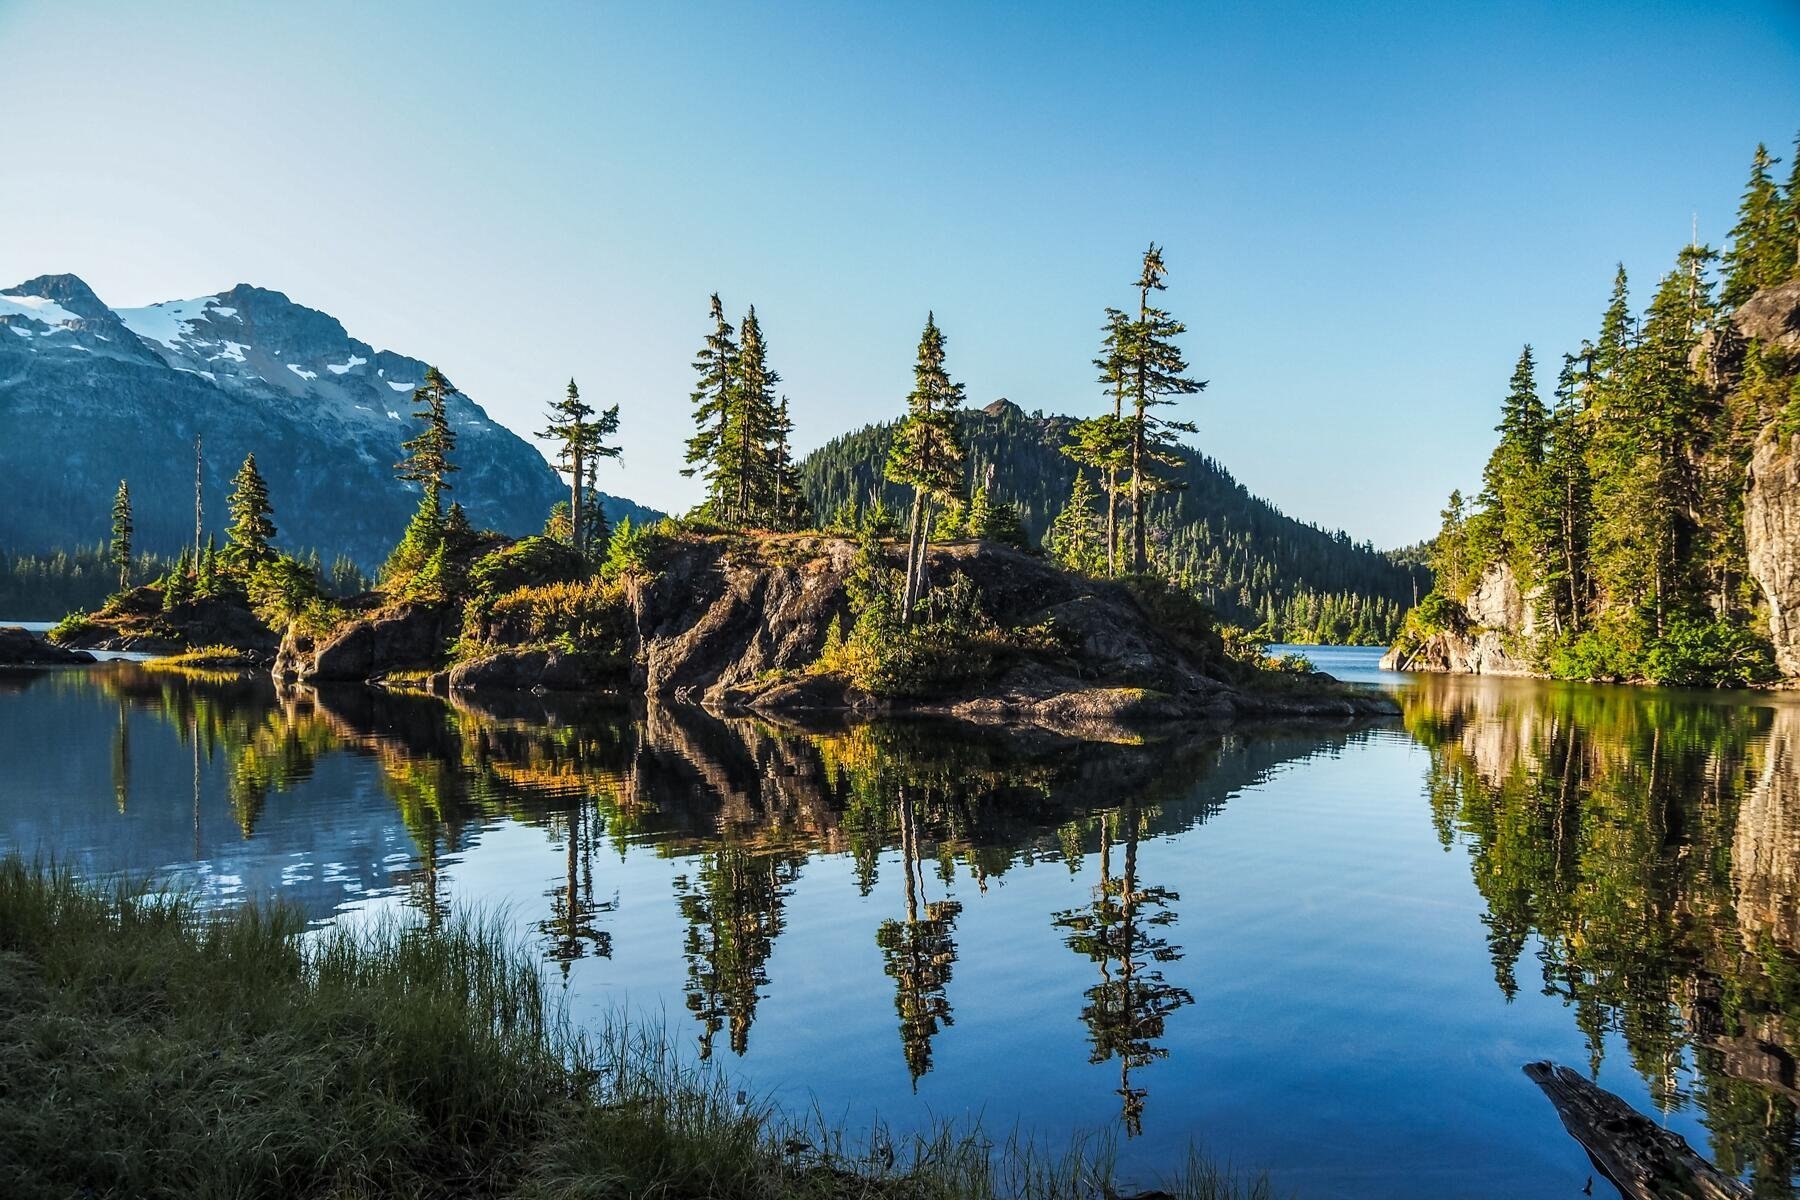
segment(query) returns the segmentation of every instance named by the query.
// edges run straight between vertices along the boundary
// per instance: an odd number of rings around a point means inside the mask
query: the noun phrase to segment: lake
[[[1405,715],[1367,726],[1263,725],[1134,746],[1077,745],[912,721],[810,732],[676,708],[641,709],[529,696],[450,701],[362,690],[279,692],[264,680],[152,674],[134,663],[0,675],[0,850],[55,857],[94,877],[126,872],[179,882],[216,904],[282,896],[318,923],[496,908],[541,952],[579,1020],[626,1012],[790,1111],[903,1131],[978,1116],[990,1134],[1109,1135],[1129,1176],[1148,1184],[1194,1146],[1301,1197],[1575,1197],[1593,1171],[1520,1065],[1545,1057],[1583,1069],[1773,1196],[1790,1195],[1800,1137],[1794,1055],[1800,1032],[1800,699],[1382,674],[1373,649],[1302,648],[1322,669],[1392,691]]]

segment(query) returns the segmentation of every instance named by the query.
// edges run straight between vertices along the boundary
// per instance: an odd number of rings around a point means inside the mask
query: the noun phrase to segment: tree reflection
[[[686,1004],[703,1026],[699,1042],[701,1058],[710,1058],[716,1033],[728,1026],[731,1052],[741,1056],[748,1048],[748,1036],[763,989],[768,984],[767,965],[774,943],[784,927],[783,903],[799,874],[802,856],[754,853],[740,846],[728,845],[698,856],[695,873],[676,878],[678,905],[687,927],[683,953],[687,963]]]
[[[1758,1195],[1789,1196],[1797,1151],[1795,1053],[1800,1044],[1800,746],[1800,708],[1785,702],[1765,706],[1655,692],[1422,680],[1402,697],[1408,728],[1431,752],[1427,790],[1441,838],[1466,844],[1485,914],[1497,985],[1509,999],[1519,992],[1518,968],[1529,950],[1541,992],[1567,1004],[1585,1038],[1594,1073],[1616,1037],[1664,1112],[1691,1101],[1703,1113],[1720,1166],[1750,1173]]]
[[[1082,1019],[1089,1031],[1092,1064],[1118,1059],[1123,1121],[1129,1137],[1141,1133],[1147,1089],[1133,1084],[1132,1071],[1168,1055],[1167,1048],[1159,1045],[1168,1015],[1194,1001],[1187,989],[1168,983],[1160,967],[1180,959],[1183,952],[1157,931],[1175,923],[1176,914],[1168,906],[1180,896],[1164,887],[1146,886],[1138,879],[1137,856],[1141,817],[1136,802],[1128,801],[1120,810],[1099,817],[1099,879],[1088,905],[1056,914],[1054,924],[1065,931],[1066,945],[1098,965],[1099,981],[1086,990]],[[1114,845],[1123,839],[1122,872],[1113,875]]]
[[[898,795],[899,836],[906,906],[905,921],[886,919],[879,925],[875,941],[882,951],[885,971],[895,982],[895,1008],[899,1017],[903,1052],[916,1092],[918,1079],[932,1068],[932,1040],[940,1028],[954,1024],[947,989],[956,955],[953,925],[963,906],[950,899],[926,901],[921,913],[920,902],[926,889],[917,818],[907,789],[902,785]]]

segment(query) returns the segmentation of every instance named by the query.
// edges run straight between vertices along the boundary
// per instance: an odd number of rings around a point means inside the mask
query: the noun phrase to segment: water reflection
[[[1487,936],[1498,988],[1512,998],[1528,972],[1535,986],[1568,1006],[1587,1043],[1590,1070],[1600,1072],[1610,1034],[1618,1034],[1657,1106],[1669,1113],[1691,1103],[1703,1113],[1717,1159],[1728,1169],[1748,1172],[1761,1195],[1788,1195],[1797,1157],[1795,1052],[1800,1044],[1800,709],[1789,703],[1734,703],[1673,693],[1631,693],[1622,689],[1472,686],[1457,680],[1428,680],[1403,694],[1406,728],[1431,751],[1427,789],[1440,838],[1467,844],[1475,883],[1485,900]]]
[[[476,702],[364,690],[276,690],[264,680],[170,675],[117,663],[95,671],[0,675],[0,849],[48,850],[94,874],[119,869],[170,876],[219,904],[279,893],[319,922],[353,909],[408,906],[435,923],[463,904],[506,903],[573,994],[663,1003],[692,1052],[857,1095],[883,1087],[881,1108],[987,1106],[995,1123],[1059,1116],[1082,1096],[1081,1121],[1111,1120],[1152,1166],[1168,1165],[1195,1132],[1251,1165],[1305,1164],[1287,1189],[1312,1194],[1534,1195],[1555,1171],[1587,1171],[1517,1067],[1527,1057],[1584,1058],[1607,1086],[1632,1093],[1770,1196],[1788,1196],[1800,1144],[1800,706],[1793,702],[1425,677],[1398,686],[1404,729],[1241,729],[1141,747],[1089,746],[904,722],[805,731],[678,708],[643,710],[526,696]],[[1471,1165],[1505,1160],[1516,1173],[1477,1178]]]

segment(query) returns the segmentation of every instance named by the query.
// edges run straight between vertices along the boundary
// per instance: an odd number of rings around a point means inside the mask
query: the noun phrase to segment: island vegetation
[[[413,393],[415,430],[394,470],[418,506],[366,593],[352,571],[332,572],[278,549],[278,515],[253,452],[233,477],[224,542],[198,541],[135,589],[129,484],[121,481],[107,556],[122,588],[93,613],[72,613],[51,634],[64,645],[147,648],[221,663],[222,646],[271,664],[279,676],[307,681],[354,679],[447,688],[661,689],[724,705],[846,710],[928,705],[999,719],[1017,715],[1072,730],[1270,708],[1346,715],[1382,704],[1311,675],[1301,661],[1267,661],[1263,646],[1285,620],[1327,640],[1378,641],[1398,623],[1402,609],[1391,593],[1409,569],[1383,562],[1389,597],[1292,591],[1278,612],[1272,589],[1233,600],[1255,629],[1222,620],[1203,597],[1218,593],[1191,553],[1206,535],[1156,507],[1194,478],[1194,456],[1176,440],[1195,426],[1159,412],[1199,390],[1176,343],[1186,327],[1150,299],[1166,285],[1161,248],[1143,254],[1135,313],[1107,309],[1099,364],[1112,412],[1061,426],[1056,458],[1075,467],[1069,494],[1037,542],[1027,532],[1017,501],[994,490],[991,468],[971,457],[963,389],[950,372],[947,334],[928,314],[917,350],[914,387],[877,460],[886,489],[844,497],[821,518],[792,447],[793,425],[754,305],[735,324],[716,294],[695,364],[686,473],[702,480],[706,498],[684,518],[610,527],[597,490],[599,467],[622,454],[620,406],[595,407],[572,379],[540,432],[570,486],[538,535],[515,539],[474,528],[456,500],[457,434],[449,413],[457,388],[433,367]],[[1273,570],[1234,534],[1243,556],[1234,567],[1270,579]]]

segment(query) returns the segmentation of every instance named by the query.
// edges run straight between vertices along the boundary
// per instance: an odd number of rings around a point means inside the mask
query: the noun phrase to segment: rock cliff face
[[[1744,519],[1750,572],[1762,590],[1768,605],[1770,632],[1779,669],[1787,676],[1800,676],[1800,434],[1783,439],[1770,429],[1758,443],[1750,467]]]
[[[665,552],[656,575],[626,588],[629,630],[624,661],[611,669],[538,646],[505,651],[443,670],[445,649],[455,625],[449,614],[427,608],[372,614],[348,622],[318,644],[291,630],[276,663],[277,675],[303,682],[367,679],[398,671],[438,670],[433,685],[446,690],[497,688],[587,689],[606,686],[657,699],[686,700],[720,712],[876,711],[898,707],[985,721],[1016,721],[1073,733],[1105,734],[1144,721],[1225,717],[1245,713],[1346,717],[1394,711],[1387,700],[1324,691],[1266,694],[1233,686],[1213,673],[1195,650],[1159,628],[1124,587],[1073,577],[1032,556],[993,544],[971,542],[934,547],[928,569],[942,583],[958,572],[972,580],[987,614],[1002,628],[1023,628],[1053,620],[1065,651],[1012,655],[996,673],[951,696],[901,705],[857,691],[839,680],[804,673],[819,657],[834,621],[849,628],[848,586],[857,552],[853,543],[840,538],[795,534],[754,543],[722,538],[680,538]]]
[[[1490,566],[1464,604],[1470,626],[1462,632],[1450,631],[1436,632],[1417,645],[1400,645],[1391,649],[1380,661],[1384,670],[1419,671],[1516,676],[1528,676],[1536,673],[1518,648],[1529,645],[1538,632],[1535,597],[1521,589],[1511,568],[1503,563]]]

